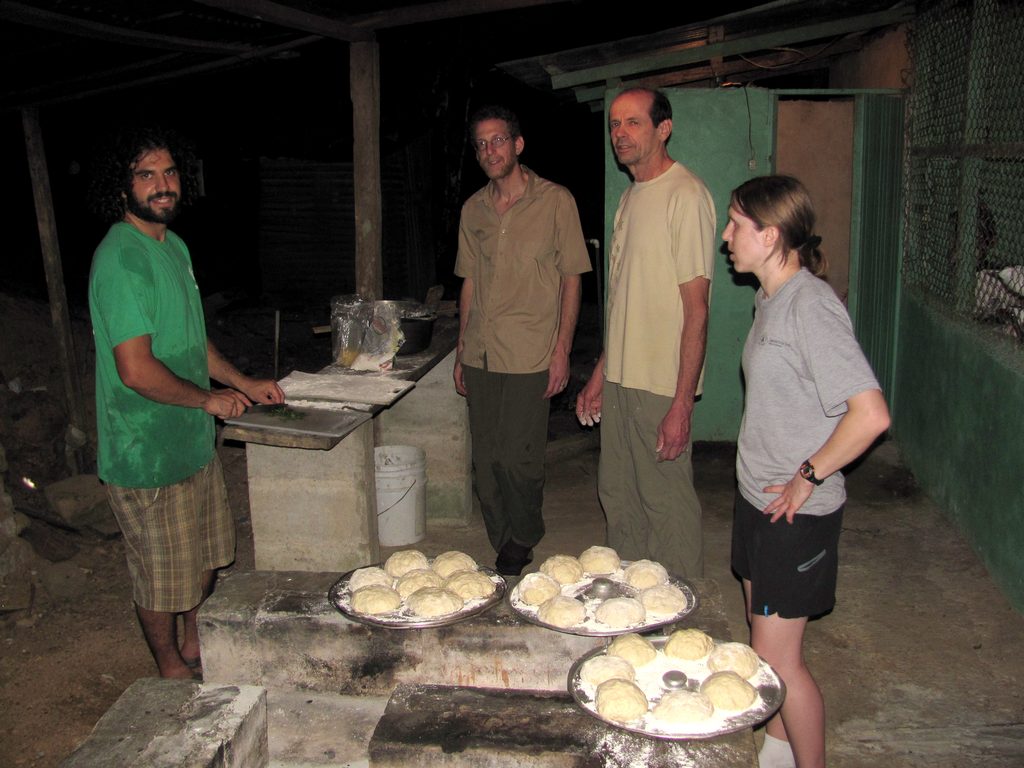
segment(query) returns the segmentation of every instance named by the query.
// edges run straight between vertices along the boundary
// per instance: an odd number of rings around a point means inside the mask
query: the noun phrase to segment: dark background
[[[236,69],[193,76],[40,108],[68,299],[71,309],[84,307],[91,253],[108,227],[86,211],[87,169],[97,141],[125,122],[160,122],[176,126],[196,143],[204,165],[205,195],[172,226],[188,242],[203,295],[235,289],[256,298],[261,290],[258,254],[258,165],[260,157],[350,162],[352,147],[347,43],[325,40],[300,48],[291,57],[253,61]],[[704,19],[755,4],[726,1],[710,11],[664,7],[616,16],[596,12],[592,4],[567,3],[379,31],[381,83],[381,157],[426,137],[431,154],[431,196],[437,281],[446,285],[446,298],[454,298],[458,281],[453,275],[459,205],[485,181],[465,140],[468,114],[483,103],[502,102],[519,112],[527,145],[522,160],[539,174],[565,185],[576,195],[586,238],[603,237],[603,153],[606,136],[602,114],[575,103],[570,95],[527,87],[498,70],[494,63],[632,36]],[[0,113],[0,144],[4,149],[7,253],[3,281],[6,291],[45,300],[46,290],[19,112]],[[594,300],[592,285],[585,298]]]

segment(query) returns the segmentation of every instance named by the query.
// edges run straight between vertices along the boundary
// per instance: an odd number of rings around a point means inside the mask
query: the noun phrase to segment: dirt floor
[[[0,613],[0,743],[0,766],[55,767],[87,736],[99,718],[133,680],[155,674],[155,666],[146,647],[135,616],[120,536],[104,536],[91,529],[70,530],[50,510],[42,490],[72,473],[65,455],[64,389],[47,304],[0,294],[0,324],[5,338],[0,349],[0,443],[7,463],[3,486],[11,497],[20,523],[27,526],[20,534],[33,548],[31,605],[25,609]],[[226,311],[229,321],[213,319],[208,333],[243,370],[273,374],[274,310],[241,307]],[[282,317],[279,361],[281,375],[298,366],[312,371],[329,362],[330,338],[314,337],[311,327],[323,321],[314,315],[290,314]],[[244,447],[229,445],[220,449],[237,524],[239,546],[235,568],[253,568],[252,538],[249,526]],[[83,309],[72,310],[72,323],[89,428],[94,431],[92,348],[87,316]],[[94,474],[94,457],[87,448],[81,455],[83,470]],[[216,296],[209,315],[219,319],[226,300]]]
[[[887,443],[850,475],[850,501],[844,524],[839,610],[808,628],[807,656],[822,685],[828,708],[829,763],[840,768],[1024,765],[1024,696],[1019,681],[1024,678],[1024,618],[1006,602],[963,537],[917,488],[900,464],[896,447]],[[64,447],[63,389],[46,305],[0,295],[0,324],[6,336],[0,351],[0,443],[7,457],[3,483],[25,528],[20,534],[33,548],[31,605],[0,616],[0,766],[56,767],[89,733],[100,717],[133,680],[156,673],[134,615],[120,537],[63,528],[49,511],[40,489],[69,474]],[[549,532],[537,553],[538,561],[555,552],[580,550],[580,540],[596,544],[604,525],[596,498],[596,451],[590,448],[550,463],[545,509]],[[732,492],[732,446],[697,446],[694,471],[705,512],[706,576],[719,582],[734,637],[746,639],[740,592],[726,565]],[[273,373],[273,312],[260,308],[211,306],[210,334],[229,357],[251,372]],[[327,361],[329,340],[311,337],[311,326],[322,320],[297,314],[283,318],[278,364],[281,377],[291,369],[315,370]],[[219,446],[240,537],[235,570],[254,567],[243,446],[227,444]],[[86,319],[79,314],[74,319],[83,390],[92,397],[90,341]],[[454,538],[472,554],[488,555],[481,525],[439,533],[447,549]],[[570,444],[579,434],[565,399],[552,411],[552,435]],[[583,342],[574,363],[575,387],[580,386],[592,350]]]
[[[42,490],[71,474],[65,449],[64,387],[47,303],[0,294],[0,327],[5,338],[0,349],[0,445],[8,467],[0,475],[24,529],[19,536],[33,546],[31,605],[25,609],[0,613],[0,747],[0,765],[45,768],[58,765],[89,733],[99,718],[133,680],[156,673],[136,620],[120,537],[100,535],[91,529],[71,530],[50,510]],[[261,375],[274,374],[275,310],[230,301],[228,296],[207,298],[208,334],[241,370]],[[277,360],[279,378],[294,369],[314,371],[330,362],[330,337],[313,333],[313,327],[325,323],[330,310],[325,308],[322,318],[315,310],[281,313]],[[252,534],[249,520],[244,446],[230,443],[219,447],[237,526],[239,548],[233,569],[253,568]],[[85,308],[70,311],[88,427],[95,432],[92,342]],[[553,430],[572,425],[571,414],[559,401],[552,419]],[[94,474],[94,455],[87,448],[81,455],[83,470]]]

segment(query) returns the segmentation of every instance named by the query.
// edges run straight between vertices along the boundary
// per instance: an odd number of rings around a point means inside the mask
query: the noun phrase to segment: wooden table
[[[468,419],[464,400],[455,392],[452,378],[458,326],[455,318],[438,318],[430,346],[421,353],[396,358],[394,370],[385,377],[416,384],[389,405],[366,403],[341,412],[315,411],[287,424],[270,426],[255,412],[226,423],[221,437],[246,443],[249,496],[255,551],[255,567],[260,570],[345,571],[379,559],[374,453],[374,445],[413,445],[426,451],[427,475],[427,517],[449,519],[455,523],[466,522],[471,510],[471,488]],[[352,371],[341,375],[360,377],[383,375]]]

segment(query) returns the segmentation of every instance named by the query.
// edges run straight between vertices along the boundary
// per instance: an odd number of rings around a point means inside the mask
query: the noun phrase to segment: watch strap
[[[820,479],[816,476],[814,467],[807,458],[801,465],[799,471],[800,475],[806,480],[817,486],[823,485],[824,479]]]

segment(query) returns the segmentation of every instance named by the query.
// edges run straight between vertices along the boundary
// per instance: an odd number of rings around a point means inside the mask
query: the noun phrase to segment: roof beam
[[[4,0],[0,5],[0,19],[48,31],[122,44],[185,52],[227,55],[242,54],[252,51],[252,46],[168,36],[114,26],[44,10],[23,4]]]
[[[374,35],[372,29],[343,22],[317,14],[310,13],[270,0],[195,0],[201,4],[221,10],[271,23],[289,29],[301,31],[329,38],[348,42],[372,40]]]
[[[150,60],[143,65],[154,74],[139,71],[137,67],[130,68],[139,73],[133,79],[113,82],[102,82],[104,78],[100,75],[86,77],[85,83],[95,82],[94,86],[77,90],[73,94],[45,93],[35,94],[28,100],[17,98],[9,103],[6,98],[0,97],[0,112],[15,107],[38,106],[70,102],[105,93],[114,92],[170,80],[176,78],[210,72],[237,66],[249,60],[254,60],[270,56],[321,40],[320,36],[307,36],[278,45],[255,49],[229,58],[169,70],[166,66],[152,67],[163,60]]]
[[[715,80],[726,76],[733,77],[738,76],[747,81],[755,79],[754,74],[770,76],[784,71],[788,73],[804,71],[826,65],[818,60],[827,47],[829,57],[852,52],[860,49],[863,45],[859,37],[850,36],[834,44],[818,48],[814,52],[796,49],[759,54],[756,61],[744,56],[715,66],[707,64],[680,69],[621,82],[622,87],[644,87],[657,88],[683,86]],[[573,93],[579,103],[603,101],[608,86],[603,84],[574,88]]]
[[[270,0],[195,0],[205,5],[240,15],[261,20],[284,27],[349,42],[373,40],[375,30],[538,6],[565,3],[572,0],[444,0],[397,7],[382,11],[350,17],[348,23],[317,14],[310,13]]]
[[[905,6],[890,10],[756,35],[736,38],[719,43],[694,46],[680,50],[649,56],[632,58],[628,60],[551,76],[552,89],[558,89],[584,85],[634,75],[682,67],[719,57],[739,55],[822,38],[842,35],[901,23],[913,17],[913,7]]]
[[[423,3],[395,8],[355,17],[352,21],[353,25],[375,29],[381,29],[469,16],[478,15],[545,5],[563,4],[574,0],[439,0],[435,2]]]

